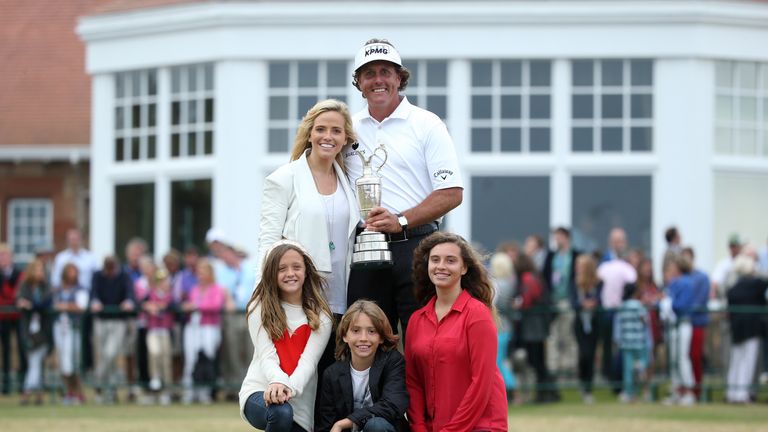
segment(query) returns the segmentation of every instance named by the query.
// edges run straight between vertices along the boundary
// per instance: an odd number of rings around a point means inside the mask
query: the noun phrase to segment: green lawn
[[[700,432],[741,432],[768,431],[768,407],[765,403],[753,406],[732,406],[721,404],[706,404],[688,408],[663,406],[659,404],[644,404],[622,405],[615,402],[601,401],[591,406],[584,406],[577,402],[568,401],[558,404],[541,406],[527,405],[511,408],[510,413],[510,431],[527,432],[551,432],[555,431],[582,432],[610,431],[615,432],[658,432],[662,431],[679,432],[685,431]],[[106,407],[90,405],[75,407],[64,407],[56,405],[34,406],[19,406],[16,397],[1,397],[0,402],[0,432],[22,432],[41,431],[64,432],[138,431],[143,432],[247,431],[251,429],[239,418],[237,405],[233,403],[221,403],[209,406],[192,406],[146,407],[126,404]]]

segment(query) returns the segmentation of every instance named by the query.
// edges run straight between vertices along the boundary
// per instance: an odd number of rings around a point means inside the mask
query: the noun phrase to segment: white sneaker
[[[160,394],[159,399],[159,404],[163,406],[167,406],[171,404],[171,398],[169,394],[164,392]]]
[[[679,401],[679,405],[684,406],[693,406],[696,404],[696,400],[694,395],[693,394],[693,393],[688,392],[683,395],[683,396]]]
[[[582,402],[586,405],[593,405],[594,403],[594,398],[592,394],[590,393],[583,393],[582,396]]]
[[[189,405],[193,403],[194,401],[194,393],[193,389],[189,388],[185,388],[183,391],[181,401],[183,405]]]
[[[204,388],[202,389],[198,389],[197,392],[197,398],[198,402],[205,405],[209,405],[212,404],[212,401],[210,393],[210,389]]]
[[[150,390],[155,391],[156,391],[160,390],[162,386],[162,382],[158,378],[154,378],[150,380],[149,385]]]
[[[624,404],[632,402],[632,398],[629,394],[622,392],[619,395],[619,402],[624,403]]]

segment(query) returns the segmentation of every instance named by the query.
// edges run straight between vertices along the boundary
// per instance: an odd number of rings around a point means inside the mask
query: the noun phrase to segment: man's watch
[[[408,222],[405,216],[401,213],[397,213],[396,216],[397,216],[397,220],[400,225],[404,233],[407,230],[408,226]]]

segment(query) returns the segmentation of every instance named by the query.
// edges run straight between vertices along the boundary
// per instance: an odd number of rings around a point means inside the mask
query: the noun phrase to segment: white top
[[[322,195],[324,205],[326,212],[326,217],[325,221],[327,226],[331,243],[329,247],[331,259],[331,273],[325,273],[328,283],[325,294],[332,312],[338,314],[345,314],[347,306],[347,289],[346,268],[348,267],[347,254],[349,247],[347,227],[349,223],[348,200],[339,181],[336,191],[330,195]]]
[[[254,348],[254,354],[239,393],[240,411],[241,416],[245,421],[244,406],[249,396],[258,391],[265,391],[270,383],[281,383],[291,388],[293,396],[289,402],[294,410],[294,421],[307,431],[312,432],[314,419],[314,407],[317,384],[317,365],[331,334],[331,318],[321,314],[321,324],[318,330],[311,332],[306,346],[293,373],[289,377],[280,367],[279,360],[274,343],[261,324],[261,306],[257,304],[248,319],[249,332]],[[302,307],[285,303],[281,303],[286,315],[289,332],[293,333],[300,326],[308,322]]]
[[[370,367],[363,371],[359,371],[353,368],[350,362],[350,367],[352,383],[354,408],[356,410],[362,408],[373,406],[373,403],[370,391],[369,383]]]
[[[71,262],[78,268],[79,272],[78,282],[80,286],[90,292],[93,273],[98,270],[99,266],[95,255],[86,249],[81,248],[76,252],[68,248],[58,253],[55,258],[53,268],[51,274],[51,287],[58,288],[61,284],[61,274],[65,265]]]
[[[417,206],[434,190],[463,186],[454,144],[445,125],[437,115],[409,103],[405,96],[392,114],[381,122],[371,117],[367,107],[353,116],[353,125],[359,141],[359,151],[364,151],[367,159],[382,142],[388,153],[388,159],[379,173],[382,177],[382,206],[394,214]],[[362,163],[351,147],[345,147],[344,156],[351,183],[354,190],[354,181],[362,175]],[[378,157],[374,157],[371,162],[375,171],[381,161]]]
[[[304,152],[297,160],[281,166],[265,179],[261,205],[259,244],[259,252],[256,258],[256,284],[260,279],[263,259],[275,242],[285,239],[299,242],[308,252],[320,272],[332,272],[332,265],[329,244],[330,239],[326,224],[321,222],[325,217],[322,196],[318,191]],[[349,183],[341,181],[342,190],[347,199],[347,208],[348,222],[346,226],[348,251],[347,262],[351,262],[351,253],[356,227],[360,219],[357,201]],[[334,166],[337,177],[343,180],[346,175],[335,161]],[[348,265],[345,269],[345,280],[348,279],[349,272]],[[340,207],[336,212],[341,213]]]

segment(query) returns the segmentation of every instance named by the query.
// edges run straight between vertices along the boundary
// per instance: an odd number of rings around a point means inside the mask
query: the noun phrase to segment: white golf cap
[[[398,66],[402,66],[401,57],[395,48],[391,44],[380,42],[374,42],[365,45],[359,50],[355,58],[355,63],[354,70],[356,71],[364,65],[370,62],[380,60],[388,61],[397,65]]]

